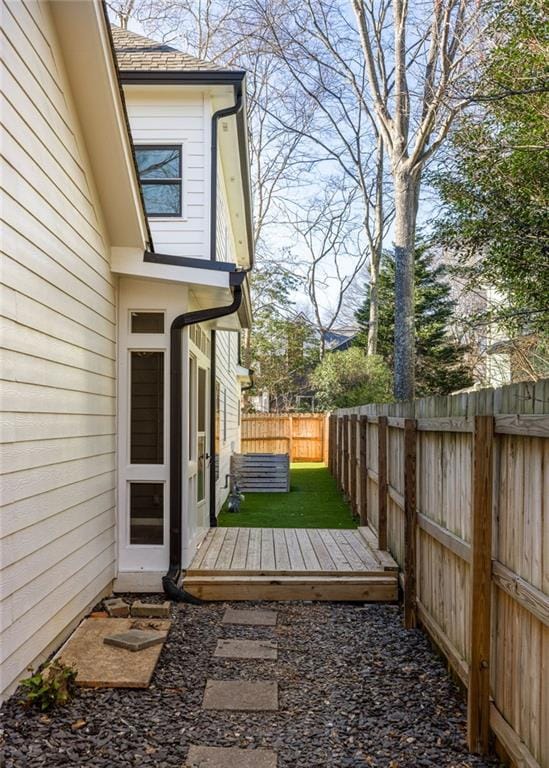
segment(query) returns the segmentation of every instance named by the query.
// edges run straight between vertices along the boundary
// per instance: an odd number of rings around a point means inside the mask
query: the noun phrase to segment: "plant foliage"
[[[416,391],[418,396],[433,394],[445,394],[472,385],[472,374],[464,359],[466,349],[452,337],[450,330],[454,317],[455,304],[450,295],[450,286],[446,280],[445,268],[442,264],[434,265],[432,256],[424,245],[416,249],[415,272],[415,343]],[[393,345],[394,340],[395,288],[395,265],[393,255],[385,252],[378,282],[379,300],[379,319],[378,352],[392,370],[394,360]],[[369,313],[369,297],[367,296],[356,315],[361,331],[357,338],[357,345],[365,348],[367,344]]]
[[[75,683],[77,671],[74,667],[65,665],[57,660],[46,666],[40,671],[21,681],[21,685],[26,691],[25,697],[26,703],[37,707],[42,711],[46,711],[58,706],[67,704],[74,694],[76,689]]]
[[[311,375],[311,383],[316,392],[317,403],[326,410],[344,407],[351,407],[368,403],[391,401],[392,380],[390,370],[382,358],[377,355],[366,356],[363,350],[357,347],[351,347],[350,349],[340,352],[327,353]]]
[[[435,182],[444,203],[443,214],[438,229],[439,241],[459,255],[462,275],[470,288],[478,291],[479,286],[493,286],[505,299],[486,311],[486,319],[496,321],[510,335],[535,332],[544,333],[549,317],[549,28],[547,24],[547,4],[542,0],[505,0],[490,33],[493,46],[488,55],[475,105],[463,117],[454,133],[449,158],[443,172],[436,173]]]

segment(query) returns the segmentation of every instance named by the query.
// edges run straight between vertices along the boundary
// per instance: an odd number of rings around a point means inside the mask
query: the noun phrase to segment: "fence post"
[[[409,629],[417,627],[416,584],[416,570],[417,522],[416,499],[416,419],[404,419],[404,456],[405,462],[404,466],[405,534],[404,579],[404,626]]]
[[[343,489],[343,417],[338,416],[338,426],[337,457],[338,464],[337,465],[337,484],[340,491],[344,490]]]
[[[343,448],[343,490],[344,494],[348,499],[349,495],[349,416],[345,415],[343,418],[343,441],[344,439]]]
[[[358,418],[357,414],[352,414],[350,418],[350,487],[351,507],[352,511],[355,515],[358,514],[357,481],[357,428]]]
[[[367,514],[367,497],[368,475],[367,444],[367,429],[368,419],[367,415],[362,415],[360,418],[360,505],[359,515],[360,519],[360,525],[365,527],[368,523]]]
[[[288,443],[289,461],[292,462],[293,458],[293,419],[291,413],[288,417],[289,440]]]
[[[468,708],[467,731],[469,750],[485,755],[489,750],[490,683],[491,605],[492,537],[492,500],[494,421],[493,416],[476,416],[473,437],[471,552],[470,575],[470,660],[468,687]]]
[[[335,418],[334,414],[330,414],[328,422],[328,468],[333,477],[334,471],[334,460],[335,456],[334,449],[334,434]]]
[[[378,419],[378,519],[378,546],[380,550],[387,550],[387,478],[387,416],[379,416]]]

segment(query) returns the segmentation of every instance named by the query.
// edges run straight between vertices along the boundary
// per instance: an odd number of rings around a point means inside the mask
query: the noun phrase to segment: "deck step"
[[[396,601],[398,597],[398,588],[397,573],[386,572],[382,575],[352,576],[259,576],[255,575],[205,576],[186,576],[183,581],[183,588],[191,594],[205,600],[217,601],[232,600],[236,601],[259,600],[314,600],[329,601],[333,600],[358,601]]]

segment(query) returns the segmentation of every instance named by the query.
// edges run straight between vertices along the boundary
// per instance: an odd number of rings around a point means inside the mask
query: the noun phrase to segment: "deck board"
[[[256,571],[261,569],[261,528],[251,528],[250,532],[246,565],[246,569],[250,571]]]
[[[241,570],[246,568],[247,557],[249,542],[250,529],[246,528],[239,528],[235,547],[231,565],[232,569]]]
[[[275,553],[276,570],[290,570],[290,560],[285,537],[284,533],[284,529],[273,529],[273,534]]]
[[[307,530],[307,533],[319,562],[322,570],[332,571],[337,570],[337,566],[330,554],[328,549],[324,543],[323,539],[319,530]]]
[[[203,568],[215,568],[216,562],[224,540],[226,532],[231,529],[221,528],[217,528],[212,530],[207,534],[207,538],[211,538],[209,545],[201,566]]]
[[[271,528],[261,528],[261,570],[276,570],[276,565],[274,549],[273,532]]]
[[[314,550],[314,548],[310,539],[307,529],[296,529],[296,534],[305,564],[305,568],[308,570],[318,571],[323,570]]]
[[[397,600],[399,574],[384,567],[382,554],[373,550],[371,541],[359,530],[259,528],[235,528],[212,528],[206,536],[200,549],[186,572],[183,585],[190,593],[207,600],[291,599],[358,600]]]
[[[296,534],[295,529],[283,529],[287,545],[290,561],[290,569],[296,571],[301,571],[305,570],[305,564]]]

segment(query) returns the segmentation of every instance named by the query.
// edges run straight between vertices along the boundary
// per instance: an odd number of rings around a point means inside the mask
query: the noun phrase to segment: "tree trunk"
[[[420,181],[409,173],[401,171],[395,174],[395,233],[394,242],[395,276],[394,375],[394,395],[398,401],[414,399],[415,375],[415,334],[414,311],[414,264],[415,224]]]
[[[374,256],[372,253],[372,264],[370,272],[369,299],[370,299],[369,306],[367,351],[368,356],[377,354],[378,330],[378,284],[379,264],[374,265]]]
[[[384,166],[384,143],[381,133],[377,137],[376,154],[376,189],[374,235],[370,240],[371,259],[370,278],[370,295],[367,355],[373,355],[377,354],[379,305],[378,290],[378,281],[382,251],[383,239],[384,201],[384,186],[383,182]],[[366,222],[367,232],[368,227]]]
[[[325,331],[325,330],[321,328],[320,330],[319,351],[319,355],[321,361],[324,357],[326,348]]]

